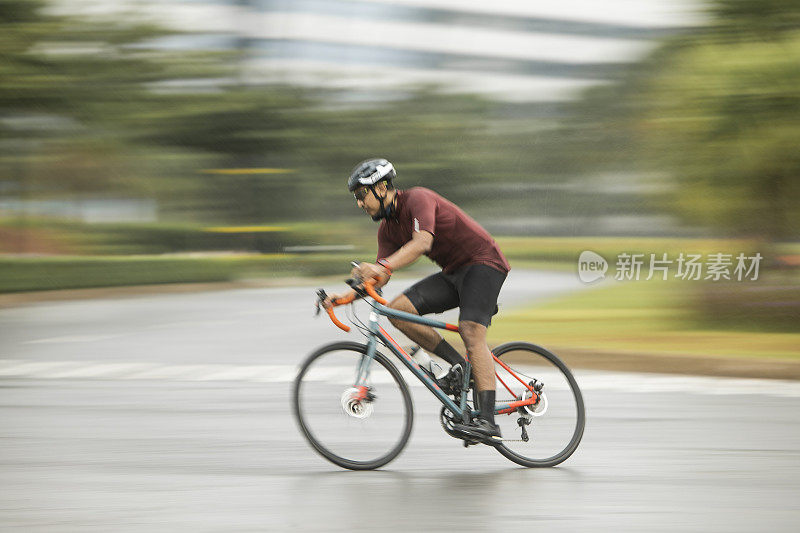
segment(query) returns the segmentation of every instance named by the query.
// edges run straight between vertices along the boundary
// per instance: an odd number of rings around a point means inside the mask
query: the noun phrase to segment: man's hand
[[[344,298],[350,294],[333,294],[328,296],[319,304],[325,309],[333,307],[333,301],[339,299]]]
[[[368,280],[377,279],[379,286],[383,285],[387,280],[388,282],[389,275],[386,269],[382,266],[377,264],[362,262],[358,266],[353,268],[350,275],[355,278],[359,278],[362,280]]]

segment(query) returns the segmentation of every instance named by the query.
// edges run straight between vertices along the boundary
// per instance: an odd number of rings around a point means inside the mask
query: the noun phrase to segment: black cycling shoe
[[[460,395],[463,382],[463,369],[461,364],[456,364],[451,367],[446,375],[436,380],[437,385],[442,389],[445,394],[458,397]],[[474,387],[474,382],[472,377],[470,377],[469,385],[468,386],[470,390]]]
[[[502,443],[502,436],[499,426],[491,423],[483,419],[479,418],[470,424],[453,424],[453,430],[458,433],[482,443],[490,445],[498,445]]]

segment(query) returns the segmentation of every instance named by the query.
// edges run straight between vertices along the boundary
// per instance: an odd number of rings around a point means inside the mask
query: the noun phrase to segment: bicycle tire
[[[322,346],[308,356],[301,366],[293,385],[292,400],[295,419],[303,435],[312,448],[326,459],[343,468],[354,470],[370,470],[378,468],[387,464],[399,455],[408,442],[412,430],[414,417],[413,404],[408,386],[398,370],[389,360],[386,356],[376,351],[373,362],[381,365],[391,376],[399,388],[405,410],[403,426],[398,442],[385,454],[377,458],[365,461],[353,460],[335,453],[315,436],[302,414],[300,396],[304,378],[317,360],[326,354],[336,351],[346,352],[350,350],[366,356],[367,350],[367,345],[353,342],[338,342]]]
[[[512,450],[504,444],[496,446],[497,451],[510,460],[520,465],[533,468],[542,467],[551,467],[559,464],[566,460],[576,451],[584,433],[585,425],[585,405],[581,391],[572,373],[563,361],[554,354],[542,347],[527,342],[510,342],[499,346],[492,352],[499,359],[510,352],[527,352],[536,357],[541,357],[547,360],[562,373],[573,395],[575,401],[576,417],[575,426],[571,438],[563,449],[551,456],[539,459],[530,458]],[[513,368],[514,364],[508,364]]]

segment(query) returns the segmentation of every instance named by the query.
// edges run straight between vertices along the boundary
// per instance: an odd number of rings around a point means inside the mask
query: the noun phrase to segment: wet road
[[[43,304],[0,311],[0,529],[35,531],[281,531],[291,529],[323,531],[438,531],[534,528],[546,531],[606,530],[627,531],[797,531],[800,519],[795,503],[800,490],[800,384],[791,382],[702,378],[576,371],[588,404],[585,438],[574,456],[558,468],[538,470],[521,469],[487,447],[463,448],[439,429],[436,403],[419,386],[413,389],[417,417],[411,441],[401,456],[379,472],[344,472],[318,457],[303,441],[288,411],[289,385],[297,363],[317,344],[349,337],[324,322],[310,319],[309,288],[243,290]],[[520,273],[510,280],[506,305],[578,288],[572,275]]]

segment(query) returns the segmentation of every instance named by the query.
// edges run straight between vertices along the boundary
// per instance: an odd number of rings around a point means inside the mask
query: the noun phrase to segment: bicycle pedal
[[[506,439],[495,437],[491,437],[486,440],[476,440],[474,436],[464,433],[457,431],[453,431],[453,436],[463,441],[464,447],[472,446],[481,444],[485,444],[490,446],[494,444],[499,444],[505,441]]]

